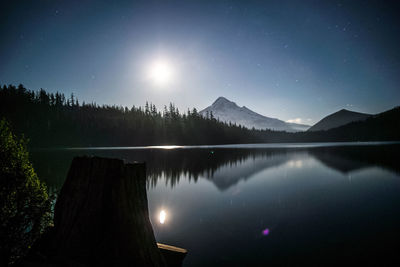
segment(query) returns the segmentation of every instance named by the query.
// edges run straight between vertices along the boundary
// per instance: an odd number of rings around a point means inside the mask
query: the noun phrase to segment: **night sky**
[[[72,91],[81,101],[128,106],[144,106],[146,99],[160,108],[172,101],[182,110],[194,107],[202,109],[209,105],[220,95],[264,115],[285,120],[299,118],[298,122],[312,124],[328,114],[343,108],[368,113],[377,113],[400,105],[400,8],[390,1],[145,1],[29,1],[0,1],[0,84],[24,84],[27,88],[35,90],[43,88],[51,92],[60,91],[69,96]],[[152,64],[161,60],[168,63],[171,78],[167,83],[160,85],[148,78]]]

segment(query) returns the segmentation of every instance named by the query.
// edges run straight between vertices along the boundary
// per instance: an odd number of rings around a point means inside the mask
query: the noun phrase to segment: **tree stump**
[[[165,266],[165,261],[157,246],[151,224],[149,219],[146,189],[146,169],[144,163],[124,164],[123,160],[94,157],[78,157],[73,159],[68,175],[55,205],[53,243],[58,257],[68,259],[89,266]]]

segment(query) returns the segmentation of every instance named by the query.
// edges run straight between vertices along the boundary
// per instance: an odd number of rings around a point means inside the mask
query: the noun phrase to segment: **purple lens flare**
[[[267,227],[266,230],[265,228],[262,232],[262,234],[265,236],[269,235],[270,231]]]

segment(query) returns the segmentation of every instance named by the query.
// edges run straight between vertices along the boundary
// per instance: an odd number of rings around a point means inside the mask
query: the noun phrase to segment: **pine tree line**
[[[47,147],[52,146],[125,146],[148,145],[160,145],[223,144],[248,142],[266,142],[266,136],[273,131],[250,130],[235,124],[220,122],[210,113],[203,117],[199,113],[196,108],[181,113],[177,107],[172,103],[164,107],[162,111],[158,110],[154,104],[146,102],[144,107],[125,107],[114,105],[99,105],[94,102],[90,103],[80,102],[73,93],[68,99],[63,93],[49,93],[42,89],[36,92],[27,89],[23,86],[4,85],[0,91],[0,115],[7,118],[18,133],[26,135],[31,141],[31,146]]]
[[[355,122],[327,131],[290,133],[281,131],[248,129],[239,125],[218,121],[211,112],[202,117],[195,107],[182,113],[172,102],[159,111],[154,104],[146,102],[144,107],[125,107],[114,105],[99,105],[94,102],[90,103],[80,102],[74,94],[67,98],[63,93],[49,93],[42,89],[36,92],[27,89],[22,85],[5,85],[0,88],[0,117],[6,117],[17,134],[23,134],[30,139],[30,146],[36,147],[119,146],[168,145],[200,145],[252,143],[289,142],[322,142],[345,141],[400,140],[400,108],[398,107],[370,118],[362,122]]]

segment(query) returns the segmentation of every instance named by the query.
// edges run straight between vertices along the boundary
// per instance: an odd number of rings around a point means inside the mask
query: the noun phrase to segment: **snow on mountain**
[[[219,97],[212,105],[199,112],[202,116],[206,116],[212,114],[216,118],[224,122],[229,122],[239,124],[249,129],[253,128],[260,129],[268,129],[280,131],[285,131],[292,132],[303,131],[307,130],[311,126],[293,123],[287,123],[281,120],[264,116],[257,113],[251,110],[244,106],[240,107],[235,103],[223,97]]]

